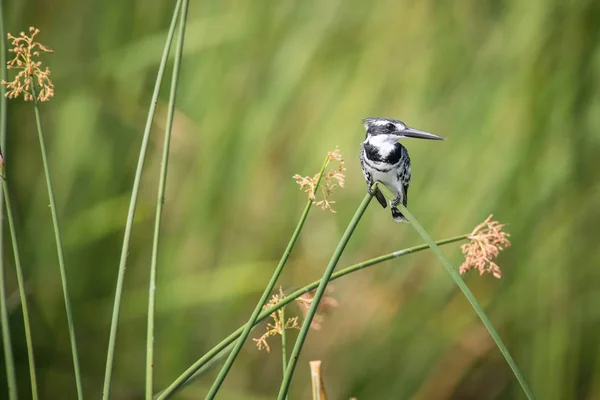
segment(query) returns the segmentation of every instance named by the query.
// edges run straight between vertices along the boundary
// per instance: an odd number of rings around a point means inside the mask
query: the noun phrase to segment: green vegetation
[[[408,207],[435,240],[469,231],[491,213],[508,224],[512,246],[501,254],[502,280],[472,272],[463,277],[491,321],[538,399],[600,398],[598,279],[600,223],[599,111],[600,5],[593,2],[457,2],[323,1],[281,2],[243,0],[233,3],[212,0],[190,4],[172,134],[156,276],[153,370],[154,390],[165,388],[218,343],[223,343],[203,371],[174,398],[204,398],[224,363],[225,338],[249,319],[293,232],[307,198],[291,177],[315,173],[325,153],[338,146],[345,159],[346,188],[335,190],[335,213],[312,209],[279,281],[287,295],[321,276],[366,189],[358,161],[358,148],[365,135],[359,120],[369,116],[390,116],[449,139],[442,143],[405,140],[414,165]],[[126,399],[144,396],[148,291],[156,203],[173,61],[168,64],[158,100],[128,248],[126,273],[118,273],[125,225],[149,105],[175,1],[131,3],[65,1],[59,5],[29,0],[3,2],[4,30],[15,34],[35,24],[54,54],[42,58],[51,69],[56,95],[40,108],[55,196],[85,398],[98,398],[102,393],[116,281],[122,275],[123,293],[112,371],[111,398]],[[430,250],[351,274],[332,283],[338,306],[327,314],[319,331],[309,331],[294,374],[289,399],[310,398],[309,360],[321,359],[330,398],[524,398],[522,389],[470,305]],[[17,99],[7,103],[7,178],[29,310],[39,398],[61,393],[68,399],[77,397],[72,354],[45,179],[31,103]],[[280,345],[274,339],[272,353],[259,352],[248,339],[216,397],[226,399],[273,399],[281,384]],[[375,202],[367,209],[339,261],[346,266],[423,242],[410,225],[394,222]],[[31,397],[29,360],[10,232],[4,222],[4,287],[20,399]],[[10,364],[3,361],[0,365],[0,398],[9,394]],[[443,249],[453,266],[463,261],[457,245]],[[291,329],[286,336],[288,350],[292,349],[298,333]],[[291,303],[285,316],[301,314]]]

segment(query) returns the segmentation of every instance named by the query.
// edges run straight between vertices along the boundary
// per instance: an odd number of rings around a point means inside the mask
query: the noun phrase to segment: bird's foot
[[[368,184],[367,189],[369,195],[374,196],[375,194],[375,190],[373,188],[374,184]]]
[[[399,193],[394,199],[390,201],[390,205],[391,207],[395,207],[400,203],[401,199],[401,195]]]

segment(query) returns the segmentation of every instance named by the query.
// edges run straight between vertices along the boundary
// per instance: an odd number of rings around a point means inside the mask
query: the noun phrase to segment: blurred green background
[[[502,280],[470,273],[466,280],[489,314],[539,399],[600,399],[600,184],[600,2],[591,0],[433,1],[212,0],[191,2],[172,147],[157,285],[156,386],[162,389],[217,342],[246,321],[287,242],[307,198],[290,177],[317,173],[326,152],[338,146],[346,159],[347,187],[335,193],[337,215],[314,208],[281,282],[288,291],[318,278],[366,190],[357,155],[364,136],[361,118],[386,115],[448,138],[447,142],[405,141],[414,163],[409,207],[436,239],[468,232],[491,213],[508,226],[513,246],[501,255]],[[33,25],[41,29],[40,41],[56,51],[44,59],[51,69],[57,96],[41,108],[65,242],[66,259],[86,395],[100,397],[121,240],[140,142],[158,64],[175,1],[4,1],[6,30],[15,34]],[[333,283],[339,306],[326,317],[322,330],[310,332],[292,387],[292,399],[310,399],[309,360],[322,359],[326,385],[332,399],[503,399],[524,398],[514,376],[465,299],[430,252],[422,252],[362,271]],[[31,103],[9,101],[7,163],[29,296],[40,390],[44,399],[76,397],[69,343],[47,197]],[[152,231],[167,95],[163,89],[146,165],[126,276],[112,393],[114,399],[134,399],[143,396],[147,288]],[[279,345],[272,339],[273,353],[259,352],[249,340],[228,377],[220,399],[274,399],[281,378]],[[422,242],[408,225],[393,223],[389,214],[373,203],[349,244],[338,268]],[[7,240],[6,288],[10,296],[10,319],[21,397],[29,398],[28,365],[11,250]],[[202,398],[217,372],[214,368],[175,397],[183,399]],[[444,248],[458,266],[462,259],[458,244]],[[6,375],[0,363],[0,398],[6,395]]]

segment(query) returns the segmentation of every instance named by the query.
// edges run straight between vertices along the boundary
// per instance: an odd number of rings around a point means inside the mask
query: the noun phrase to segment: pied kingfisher
[[[363,143],[360,155],[361,167],[367,183],[369,193],[375,196],[384,209],[387,205],[384,195],[378,189],[373,193],[371,187],[377,180],[385,185],[392,193],[396,193],[395,199],[390,201],[390,205],[393,219],[398,222],[407,221],[396,207],[401,201],[405,207],[407,203],[407,194],[411,176],[411,168],[409,155],[407,149],[397,141],[402,138],[417,138],[435,140],[445,140],[444,138],[430,133],[411,128],[399,120],[387,118],[367,118],[362,121],[366,131],[366,137]]]

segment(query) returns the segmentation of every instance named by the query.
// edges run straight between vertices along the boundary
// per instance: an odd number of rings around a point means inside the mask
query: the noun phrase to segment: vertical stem
[[[405,206],[399,203],[398,207],[405,217],[407,218],[411,225],[429,246],[439,260],[468,300],[490,334],[509,365],[528,399],[534,399],[534,396],[515,362],[493,325],[472,293],[462,278],[438,246],[416,219],[408,210]]]
[[[160,230],[165,194],[167,175],[169,156],[170,143],[176,98],[182,55],[188,7],[189,1],[185,0],[180,14],[179,31],[178,41],[176,50],[170,91],[167,120],[166,124],[160,175],[157,196],[157,201],[150,273],[148,309],[147,341],[146,354],[146,400],[152,400],[154,354],[153,350],[154,334],[154,319],[155,303],[156,275]]]
[[[317,289],[298,336],[291,354],[288,366],[279,391],[278,400],[284,400],[287,395],[291,381],[298,359],[312,322],[317,310],[319,303],[325,292],[326,287],[341,256],[350,238],[372,199],[371,195],[367,194],[358,208],[341,239],[325,271]]]
[[[58,257],[59,267],[66,312],[74,369],[76,387],[79,400],[83,399],[83,394],[75,333],[72,312],[68,290],[66,271],[64,259],[63,248],[56,208],[54,192],[49,169],[42,128],[38,102],[36,98],[36,90],[33,78],[31,86],[33,96],[34,108],[37,129],[41,152],[49,199],[54,232]]]
[[[5,277],[4,236],[4,197],[0,193],[0,320],[2,327],[2,337],[9,399],[13,400],[17,399],[17,387],[14,360],[10,330],[6,298]],[[0,85],[0,157],[3,157],[2,151],[6,149],[7,109],[7,99],[5,95],[6,90],[4,85]],[[1,70],[0,81],[7,81],[7,64],[5,42],[4,18],[2,0],[0,0],[0,66]],[[0,165],[0,172],[4,172],[4,168]]]
[[[4,264],[4,246],[0,245],[0,321],[2,332],[3,349],[4,353],[6,373],[9,399],[12,400],[17,398],[17,388],[15,371],[14,358],[13,354],[6,297]],[[0,197],[0,211],[0,221],[3,221],[4,201],[5,192]],[[0,243],[3,241],[3,225],[0,229]]]
[[[177,0],[158,71],[153,94],[150,105],[138,159],[130,201],[120,259],[118,270],[118,274],[111,323],[107,353],[102,400],[109,400],[111,380],[114,357],[121,299],[123,291],[124,277],[131,235],[142,172],[145,160],[148,143],[159,92],[167,61],[182,0]]]
[[[274,287],[284,267],[295,244],[303,227],[309,212],[312,206],[313,200],[309,199],[306,205],[303,213],[287,246],[281,259],[264,291],[251,316],[245,326],[243,331],[213,384],[206,398],[208,400],[213,399],[218,391],[229,371],[254,325],[263,307]],[[319,177],[313,191],[317,190],[325,169],[329,162],[329,157],[327,157],[320,172]]]
[[[282,325],[281,340],[282,362],[282,371],[284,376],[287,368],[287,349],[286,332],[285,309],[283,306],[278,312],[280,313],[280,320]],[[286,399],[287,400],[287,396]]]
[[[16,235],[16,231],[14,223],[12,209],[6,180],[2,179],[2,183],[7,212],[8,219],[15,262],[15,266],[24,322],[25,334],[30,372],[30,380],[32,392],[32,399],[37,400],[38,399],[36,374],[32,340],[29,316],[28,312],[27,299],[25,291],[25,284],[23,276]]]

